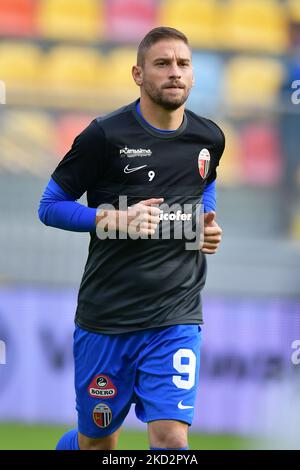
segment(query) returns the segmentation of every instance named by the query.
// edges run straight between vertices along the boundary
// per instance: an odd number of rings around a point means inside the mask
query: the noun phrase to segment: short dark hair
[[[138,47],[137,56],[137,65],[142,66],[144,65],[145,55],[146,51],[153,45],[158,42],[162,40],[169,39],[174,39],[183,41],[189,47],[189,43],[187,37],[183,33],[178,30],[174,28],[168,27],[158,27],[153,29],[149,32],[147,34],[142,40]]]

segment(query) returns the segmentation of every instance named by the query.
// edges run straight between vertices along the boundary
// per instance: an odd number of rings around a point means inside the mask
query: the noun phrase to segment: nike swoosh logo
[[[182,399],[178,404],[178,408],[181,409],[190,409],[194,408],[193,406],[185,405],[182,404]]]
[[[147,167],[147,165],[139,166],[140,167],[129,168],[129,165],[125,165],[127,166],[124,169],[124,173],[130,173],[141,169]]]

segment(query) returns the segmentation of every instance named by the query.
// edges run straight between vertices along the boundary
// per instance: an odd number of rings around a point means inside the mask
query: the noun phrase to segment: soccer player
[[[55,169],[40,203],[39,217],[45,224],[67,230],[90,232],[89,253],[79,291],[75,321],[74,344],[76,407],[78,414],[78,429],[70,431],[60,439],[56,449],[115,449],[121,426],[133,402],[137,417],[148,425],[150,449],[188,449],[188,427],[192,424],[198,380],[202,317],[200,295],[206,279],[206,254],[215,254],[220,243],[222,231],[215,219],[216,199],[215,189],[216,169],[224,149],[224,134],[216,124],[184,108],[194,80],[190,47],[186,36],[174,28],[158,27],[149,32],[139,45],[136,64],[132,69],[133,78],[140,90],[140,98],[107,116],[96,118],[75,140],[72,147]],[[201,201],[204,206],[204,242],[200,244],[195,227]],[[187,245],[192,239],[186,230],[179,237],[177,228],[189,222],[196,239],[196,248]],[[75,202],[87,191],[88,207]],[[168,223],[170,230],[163,230]]]

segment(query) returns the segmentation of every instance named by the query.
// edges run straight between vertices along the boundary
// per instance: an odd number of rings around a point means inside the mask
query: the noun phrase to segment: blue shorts
[[[135,403],[135,411],[137,418],[144,422],[167,419],[182,421],[190,425],[192,422],[199,375],[200,357],[201,329],[200,325],[177,325],[115,335],[91,333],[76,326],[74,337],[76,407],[78,414],[78,431],[88,437],[97,438],[111,434],[121,426],[133,403]]]

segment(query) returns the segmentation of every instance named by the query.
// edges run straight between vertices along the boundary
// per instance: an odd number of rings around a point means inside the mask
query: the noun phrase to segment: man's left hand
[[[201,251],[206,254],[212,254],[216,253],[221,242],[222,236],[222,230],[215,220],[216,214],[214,211],[212,211],[204,214],[204,241],[202,246]]]

